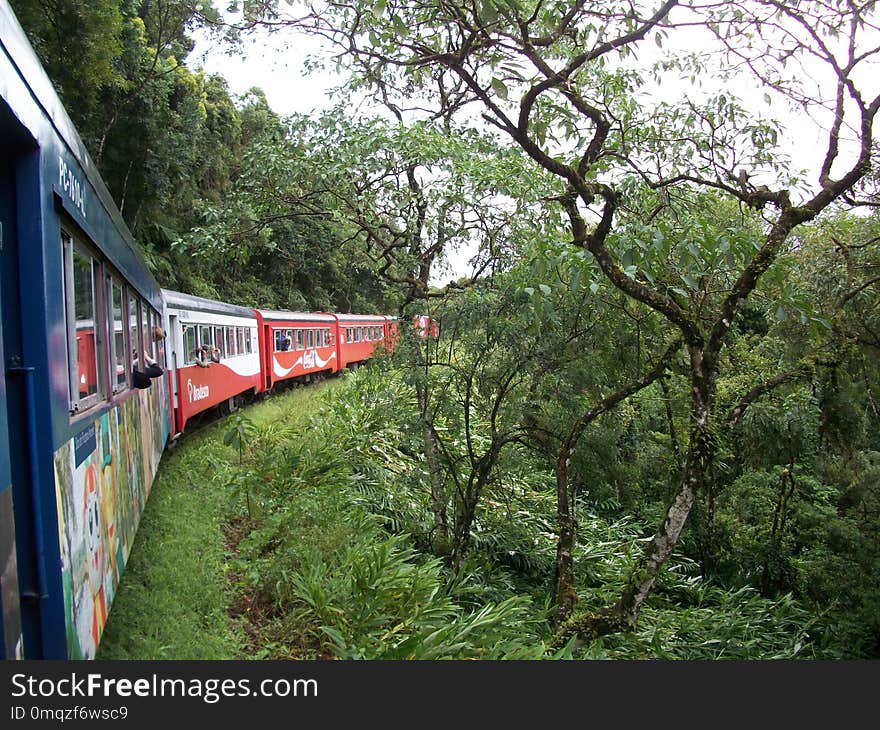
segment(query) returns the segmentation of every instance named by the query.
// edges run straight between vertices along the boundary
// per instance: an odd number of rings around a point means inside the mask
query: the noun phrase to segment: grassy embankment
[[[190,437],[165,454],[114,601],[98,654],[98,659],[234,659],[246,656],[244,628],[229,613],[236,600],[235,586],[229,575],[227,524],[241,508],[232,504],[233,496],[223,482],[214,477],[217,463],[238,463],[238,452],[223,443],[230,426],[225,419]],[[291,390],[244,409],[248,419],[256,425],[270,423],[293,427],[316,408],[323,392],[340,381],[330,381],[318,385]]]

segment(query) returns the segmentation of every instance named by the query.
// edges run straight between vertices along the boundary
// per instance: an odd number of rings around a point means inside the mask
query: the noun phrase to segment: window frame
[[[61,236],[65,327],[68,370],[68,409],[70,418],[75,418],[106,401],[108,389],[106,379],[108,349],[106,345],[104,331],[107,325],[103,287],[105,267],[101,259],[80,235],[74,233],[72,227],[61,224]],[[79,397],[79,349],[76,326],[77,319],[74,268],[74,253],[87,257],[90,261],[92,323],[96,392]]]
[[[127,288],[124,280],[112,271],[107,271],[105,277],[109,294],[107,298],[107,324],[108,328],[109,370],[113,374],[110,378],[110,389],[113,394],[121,393],[130,388],[130,372],[131,366],[130,359],[129,328],[126,314],[127,310]],[[115,308],[115,294],[118,289],[120,299],[119,304],[119,320],[121,332],[121,352],[117,352]],[[117,368],[120,363],[123,369],[121,381]]]

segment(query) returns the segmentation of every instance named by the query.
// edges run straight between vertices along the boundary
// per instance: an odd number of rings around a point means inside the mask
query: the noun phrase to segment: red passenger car
[[[260,364],[264,379],[263,388],[272,389],[278,382],[300,378],[307,382],[320,373],[335,373],[340,367],[337,352],[338,334],[336,316],[332,314],[255,310],[259,328],[260,346]]]
[[[168,369],[175,417],[175,433],[182,433],[188,420],[198,413],[218,405],[226,405],[230,410],[236,406],[239,396],[264,390],[258,351],[258,329],[254,310],[163,289],[166,306],[166,331],[170,340]]]
[[[393,335],[397,325],[393,318],[381,315],[370,315],[338,314],[334,316],[338,320],[339,340],[338,355],[340,368],[352,366],[356,367],[373,356],[379,350],[390,349],[393,342]]]

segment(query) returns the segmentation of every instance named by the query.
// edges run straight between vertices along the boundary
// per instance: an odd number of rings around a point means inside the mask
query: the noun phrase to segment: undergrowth
[[[605,637],[587,646],[568,645],[554,653],[551,625],[554,545],[553,482],[520,452],[501,473],[498,485],[486,496],[475,524],[472,553],[457,573],[428,551],[430,523],[426,477],[417,437],[402,416],[408,396],[396,376],[372,367],[333,382],[338,387],[297,389],[233,416],[166,456],[113,611],[99,658],[407,659],[749,659],[820,658],[811,617],[791,596],[765,599],[749,588],[725,589],[704,580],[693,561],[675,557],[661,574],[635,631]],[[648,527],[631,518],[614,519],[586,496],[580,505],[577,564],[579,611],[596,610],[616,599]]]

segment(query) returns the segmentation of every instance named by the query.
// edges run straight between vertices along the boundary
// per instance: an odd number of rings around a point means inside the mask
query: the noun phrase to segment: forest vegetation
[[[11,1],[161,285],[254,307],[429,314],[442,324],[437,340],[404,337],[388,365],[357,374],[332,393],[308,428],[257,426],[241,414],[228,423],[228,446],[249,446],[222,468],[233,494],[238,590],[259,617],[253,655],[363,658],[510,657],[879,658],[880,640],[880,237],[874,121],[880,102],[876,3],[749,0],[722,2],[546,2],[534,0],[327,2],[240,2],[232,26],[211,4],[171,0]],[[228,44],[256,25],[321,36],[350,75],[349,90],[373,100],[369,116],[342,106],[311,116],[279,117],[259,89],[233,97],[222,79],[185,65],[195,27]],[[819,151],[796,146],[794,114],[823,128]],[[438,287],[442,264],[463,249],[472,252],[469,271]],[[758,102],[736,98],[742,77],[758,92]],[[699,32],[699,51],[682,46],[683,34]]]

